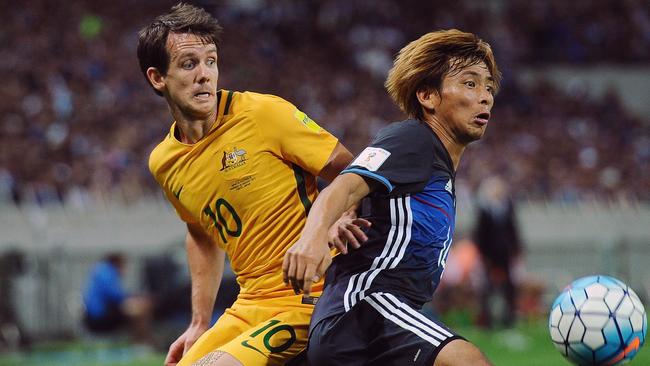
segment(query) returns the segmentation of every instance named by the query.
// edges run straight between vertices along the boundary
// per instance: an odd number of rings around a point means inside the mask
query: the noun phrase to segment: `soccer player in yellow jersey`
[[[278,97],[248,92],[236,92],[217,89],[218,72],[217,63],[221,29],[216,19],[200,8],[180,3],[140,31],[138,49],[139,66],[155,92],[165,98],[174,120],[169,133],[150,155],[150,170],[183,221],[187,223],[186,247],[192,282],[192,320],[187,330],[171,345],[165,361],[166,365],[282,365],[305,348],[313,304],[304,303],[302,296],[283,283],[281,267],[284,254],[298,238],[311,205],[317,194],[316,175],[330,181],[351,161],[352,155],[330,134],[290,103]],[[238,299],[208,331],[208,327],[223,271],[225,254],[229,257],[241,289]],[[319,281],[311,291],[317,296],[323,285]]]

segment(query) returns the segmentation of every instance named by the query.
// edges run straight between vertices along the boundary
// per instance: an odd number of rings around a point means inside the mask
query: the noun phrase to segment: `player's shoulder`
[[[290,102],[278,96],[270,94],[266,94],[248,91],[238,92],[234,93],[236,100],[236,106],[240,111],[252,113],[263,113],[271,110],[275,110],[285,108],[296,108]]]
[[[170,130],[158,144],[154,148],[151,152],[149,156],[148,166],[150,170],[155,177],[168,158],[171,150],[174,146],[172,133],[173,127]]]
[[[390,141],[399,140],[404,142],[402,143],[409,145],[431,143],[431,135],[432,131],[423,122],[411,119],[403,121],[390,123],[389,125],[381,129],[377,134],[375,139],[375,143],[386,141]]]

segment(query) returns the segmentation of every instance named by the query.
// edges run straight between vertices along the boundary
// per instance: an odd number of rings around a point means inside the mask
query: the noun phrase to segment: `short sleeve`
[[[433,159],[432,138],[431,133],[414,121],[394,123],[380,131],[370,146],[364,149],[341,174],[350,173],[355,173],[367,179],[371,179],[381,184],[389,194],[393,195],[417,192],[423,189],[432,174],[431,168]]]
[[[315,176],[319,174],[327,162],[337,143],[338,139],[325,130],[292,104],[278,97],[266,96],[264,100],[253,112],[253,116],[271,151],[286,160],[296,164]]]
[[[176,195],[170,192],[165,188],[163,188],[164,193],[167,200],[171,203],[180,219],[187,223],[196,223],[197,221],[191,213],[183,206],[179,200]],[[178,195],[182,192],[177,192]]]
[[[181,203],[178,198],[182,192],[182,186],[175,193],[163,183],[165,180],[162,166],[165,166],[163,157],[170,153],[169,152],[168,148],[160,144],[151,152],[148,163],[149,169],[152,175],[161,188],[167,200],[171,203],[179,217],[186,223],[195,223],[197,221],[189,211]]]

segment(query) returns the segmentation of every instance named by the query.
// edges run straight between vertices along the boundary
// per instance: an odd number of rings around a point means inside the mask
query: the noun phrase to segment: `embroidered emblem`
[[[247,161],[247,157],[246,156],[247,152],[243,149],[239,149],[235,146],[233,146],[232,149],[225,149],[223,152],[222,161],[221,159],[222,166],[220,170],[226,172],[245,165]]]

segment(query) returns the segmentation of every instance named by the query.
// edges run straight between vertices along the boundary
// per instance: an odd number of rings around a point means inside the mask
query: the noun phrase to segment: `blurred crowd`
[[[458,183],[473,192],[483,178],[497,171],[510,182],[513,197],[520,199],[576,200],[598,198],[650,200],[650,122],[646,116],[637,116],[627,111],[614,91],[595,101],[581,85],[561,90],[542,80],[526,86],[518,79],[517,70],[531,64],[647,63],[650,58],[650,3],[646,1],[479,1],[349,0],[307,1],[275,0],[209,0],[193,2],[215,14],[226,30],[220,53],[220,88],[277,94],[289,100],[342,140],[356,154],[382,126],[403,118],[381,85],[397,51],[409,41],[430,30],[452,27],[474,32],[492,44],[505,77],[486,138],[468,149],[462,165]],[[20,6],[0,1],[3,22],[0,28],[0,201],[41,204],[60,202],[82,206],[99,200],[120,197],[128,202],[144,195],[160,194],[147,169],[148,154],[167,132],[171,121],[163,100],[152,92],[139,71],[135,52],[138,28],[174,4],[169,1],[114,0],[109,2],[34,0]]]

